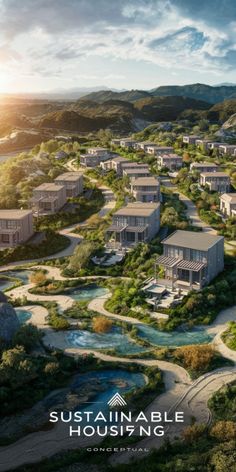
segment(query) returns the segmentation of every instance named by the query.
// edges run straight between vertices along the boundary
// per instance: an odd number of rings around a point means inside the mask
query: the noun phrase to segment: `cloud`
[[[71,73],[79,67],[86,76],[86,63],[92,69],[94,58],[110,60],[112,65],[113,60],[141,62],[147,69],[150,64],[165,68],[172,73],[176,70],[202,71],[217,73],[224,68],[225,72],[234,70],[236,65],[236,46],[235,42],[236,22],[236,0],[74,0],[24,0],[19,7],[19,0],[0,0],[0,39],[3,45],[0,49],[0,61],[18,61],[20,57],[27,70],[46,77],[47,73],[53,75],[61,75]],[[105,75],[112,77],[112,66],[110,74]],[[88,76],[93,75],[89,69]],[[113,75],[117,77],[117,70]]]

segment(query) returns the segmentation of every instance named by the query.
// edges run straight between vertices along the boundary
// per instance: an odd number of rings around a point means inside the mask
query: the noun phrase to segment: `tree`
[[[71,269],[75,271],[79,271],[86,266],[90,259],[95,249],[94,245],[95,244],[89,241],[82,241],[76,248],[73,255],[70,257],[69,264],[68,268]]]
[[[174,354],[177,359],[181,359],[185,367],[195,371],[199,371],[204,370],[208,368],[214,356],[214,351],[211,345],[193,345],[191,346],[185,346],[178,349],[174,351]]]
[[[46,274],[42,271],[35,271],[30,275],[29,279],[30,277],[30,282],[35,284],[39,284],[45,281],[47,277],[46,278]]]
[[[30,352],[32,348],[34,348],[41,339],[43,334],[42,333],[37,327],[31,324],[27,324],[20,327],[13,339],[13,345],[17,346],[22,346],[24,347],[26,352]]]
[[[216,424],[211,428],[210,435],[220,441],[226,441],[235,440],[236,438],[236,423],[232,421],[226,421],[223,420],[216,422]]]
[[[183,438],[185,442],[190,443],[190,444],[195,442],[195,440],[202,436],[202,435],[206,429],[206,425],[202,424],[198,424],[196,423],[187,427],[186,427],[182,433]]]
[[[99,333],[106,333],[110,331],[112,327],[112,322],[111,320],[107,318],[102,316],[97,316],[99,317],[93,318],[92,323],[93,328],[94,332]]]
[[[33,363],[27,355],[25,351],[23,346],[17,346],[12,349],[3,352],[2,357],[2,361],[0,365],[0,385],[8,384],[15,389],[26,383],[28,383],[37,376],[37,370]]]

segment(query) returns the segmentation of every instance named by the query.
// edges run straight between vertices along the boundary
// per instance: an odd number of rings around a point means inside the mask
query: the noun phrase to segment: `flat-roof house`
[[[207,150],[209,148],[209,144],[212,142],[208,139],[196,139],[195,144],[197,147],[201,147],[205,150]]]
[[[120,140],[120,146],[124,148],[131,148],[135,147],[136,143],[136,141],[134,139],[130,138],[124,138]]]
[[[103,148],[90,148],[86,154],[81,154],[80,157],[80,165],[84,167],[92,167],[92,168],[100,165],[100,163],[108,160],[113,158],[117,156],[117,153],[112,152],[107,149]]]
[[[104,172],[106,172],[110,170],[115,170],[115,171],[119,177],[120,176],[122,175],[122,164],[124,164],[130,162],[130,161],[122,156],[118,156],[110,160],[105,161],[100,163],[100,167],[102,168]]]
[[[218,167],[216,164],[207,162],[194,162],[190,164],[190,170],[193,171],[197,171],[201,173],[204,172],[212,172],[217,171]]]
[[[236,145],[222,144],[220,144],[218,148],[219,149],[219,153],[223,155],[223,154],[227,154],[232,155],[234,154],[236,149]]]
[[[131,192],[135,199],[140,202],[156,202],[160,201],[160,184],[158,180],[158,179],[153,176],[148,176],[150,177],[140,177],[133,179],[131,179]]]
[[[157,164],[159,168],[166,167],[170,170],[176,170],[182,167],[182,163],[183,161],[182,156],[180,156],[176,154],[163,154],[165,155],[159,154],[157,156]]]
[[[193,135],[184,135],[182,140],[184,144],[193,145],[195,144],[196,140],[199,140],[200,138],[199,136]]]
[[[208,187],[210,191],[215,191],[221,193],[225,193],[229,192],[230,188],[230,179],[229,175],[223,172],[219,172],[215,171],[216,172],[204,172],[200,174],[200,185],[203,187]]]
[[[163,255],[157,259],[157,264],[163,267],[165,272],[165,278],[171,280],[173,287],[181,288],[186,290],[199,289],[208,284],[224,269],[224,238],[221,236],[216,236],[205,233],[198,232],[178,230],[162,241],[163,245]]]
[[[172,146],[167,146],[151,145],[153,146],[148,146],[147,151],[147,153],[154,155],[159,155],[164,154],[173,153],[174,150]]]
[[[66,189],[64,185],[59,185],[55,183],[44,183],[37,187],[33,191],[33,196],[30,201],[30,205],[34,212],[38,215],[42,215],[53,214],[60,210],[64,206],[66,202]]]
[[[9,209],[11,210],[0,210],[0,248],[13,247],[26,242],[30,239],[34,232],[33,227],[33,215],[31,210]]]
[[[120,146],[121,138],[115,138],[111,140],[111,145],[118,146]]]
[[[148,168],[136,167],[131,168],[125,167],[123,170],[123,176],[126,176],[130,178],[147,177],[150,175],[150,172]]]
[[[160,227],[160,203],[146,203],[136,202],[134,203],[129,203],[125,206],[114,213],[112,220],[112,225],[108,228],[106,233],[107,245],[108,246],[119,249],[123,247],[132,247],[139,243],[151,240],[157,233]]]
[[[79,172],[73,171],[75,172],[67,172],[58,176],[58,177],[54,179],[55,184],[58,185],[64,186],[66,190],[66,196],[67,198],[76,197],[82,193],[83,191],[83,174]]]
[[[136,145],[136,149],[139,150],[143,150],[144,152],[148,152],[148,149],[152,149],[156,147],[156,144],[152,142],[148,141],[143,141],[145,142],[137,142]],[[151,153],[150,151],[149,153]]]
[[[220,142],[209,142],[208,145],[208,149],[211,150],[218,149],[221,144]]]
[[[100,147],[92,147],[87,149],[87,154],[91,155],[98,156],[110,155],[110,150],[108,148]]]
[[[224,216],[232,217],[236,217],[236,193],[225,193],[220,196],[220,210]]]

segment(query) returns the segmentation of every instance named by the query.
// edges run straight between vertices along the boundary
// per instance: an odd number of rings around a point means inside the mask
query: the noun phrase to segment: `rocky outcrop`
[[[17,315],[13,307],[7,302],[7,298],[6,297],[1,291],[0,293],[0,339],[7,343],[9,343],[12,339],[17,330],[19,329],[20,325]]]

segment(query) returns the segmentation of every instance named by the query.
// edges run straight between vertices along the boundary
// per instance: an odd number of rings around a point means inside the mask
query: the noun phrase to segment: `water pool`
[[[79,410],[80,412],[87,411],[92,411],[95,416],[101,410],[105,415],[110,410],[107,404],[114,394],[118,392],[122,395],[128,392],[144,387],[146,383],[145,377],[142,373],[136,372],[129,372],[128,370],[114,369],[106,369],[84,373],[79,373],[75,375],[72,382],[69,387],[69,391],[65,395],[78,395],[78,404],[76,401],[68,407],[64,402],[62,392],[57,390],[50,394],[42,400],[44,407],[47,413],[50,409],[56,410],[58,404],[63,405],[62,410],[64,411],[74,411]]]
[[[214,336],[210,335],[205,328],[196,328],[187,331],[183,330],[177,330],[170,332],[166,332],[157,330],[150,326],[142,325],[137,325],[138,331],[138,336],[143,339],[148,341],[152,344],[158,346],[177,347],[186,345],[197,344],[203,344],[211,342]]]
[[[16,313],[19,321],[21,323],[19,324],[24,324],[32,317],[32,313],[29,311],[21,309],[16,309]]]
[[[89,300],[106,295],[109,291],[109,290],[103,287],[100,287],[94,284],[92,285],[88,285],[83,288],[84,287],[80,287],[73,289],[72,289],[68,292],[67,293],[70,297],[76,301],[85,300]]]
[[[10,280],[4,279],[1,278],[1,275],[0,278],[0,291],[4,291],[8,289],[9,289],[15,285],[15,282]]]
[[[0,278],[2,274],[2,276],[5,276],[19,279],[24,285],[29,283],[29,277],[32,273],[32,270],[8,270],[10,271],[5,271],[0,273]],[[13,286],[13,284],[15,283],[11,282]]]
[[[122,333],[121,328],[115,327],[108,333],[100,334],[92,332],[85,330],[78,330],[70,331],[66,336],[66,340],[70,347],[76,347],[82,349],[116,349],[118,353],[123,354],[133,354],[142,352],[147,349],[143,347],[130,340],[127,334]]]
[[[120,369],[115,370],[106,370],[90,372],[83,374],[79,374],[75,379],[72,385],[72,389],[79,388],[87,384],[93,386],[100,383],[104,386],[104,390],[95,395],[95,397],[89,403],[84,406],[80,407],[80,411],[91,410],[96,415],[99,411],[103,411],[103,413],[107,413],[109,410],[107,403],[116,392],[118,392],[122,395],[126,393],[144,387],[146,382],[143,373],[136,373],[127,371]]]

